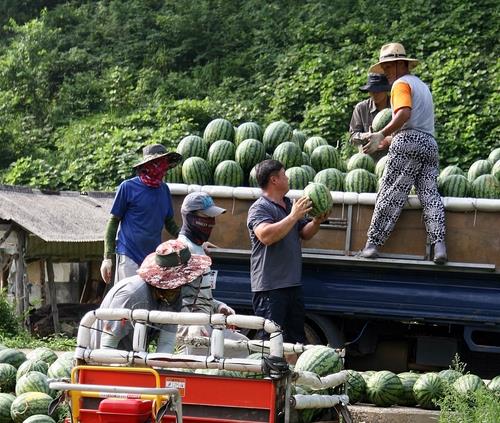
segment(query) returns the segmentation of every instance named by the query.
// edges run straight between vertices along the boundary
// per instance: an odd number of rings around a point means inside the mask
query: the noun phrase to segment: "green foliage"
[[[16,335],[12,336],[0,333],[0,343],[9,348],[22,349],[32,349],[40,347],[46,347],[54,351],[73,351],[76,347],[76,337],[68,338],[63,336],[57,335],[37,338],[26,331],[22,330]]]
[[[12,336],[16,335],[20,332],[21,328],[20,322],[16,315],[14,308],[8,300],[6,292],[3,289],[0,293],[0,337],[5,336]]]
[[[347,156],[346,134],[354,105],[365,97],[357,88],[365,82],[367,68],[376,60],[382,43],[401,40],[410,55],[423,60],[415,73],[431,86],[435,102],[436,126],[442,166],[457,164],[466,169],[473,161],[486,157],[499,141],[500,69],[498,35],[499,10],[494,0],[403,1],[389,0],[381,4],[364,0],[312,1],[308,2],[200,0],[194,3],[171,0],[100,0],[91,2],[48,0],[6,0],[0,7],[2,39],[0,43],[0,182],[49,188],[83,190],[112,189],[124,178],[130,176],[137,149],[147,142],[162,142],[172,148],[187,133],[200,134],[211,119],[224,116],[236,126],[245,121],[257,121],[263,126],[281,118],[310,136],[317,135],[343,147],[343,157]]]

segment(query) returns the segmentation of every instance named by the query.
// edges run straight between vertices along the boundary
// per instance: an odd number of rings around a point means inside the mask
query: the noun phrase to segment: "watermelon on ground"
[[[397,375],[401,381],[403,388],[402,394],[398,403],[400,405],[411,406],[416,404],[416,400],[413,392],[413,388],[415,383],[420,376],[419,374],[412,372],[405,372]]]
[[[458,372],[457,370],[451,369],[446,369],[441,371],[437,374],[440,376],[444,383],[448,385],[452,385],[458,378],[462,376],[462,373]]]
[[[33,350],[29,353],[27,355],[27,359],[34,360],[40,360],[45,362],[50,365],[51,364],[56,361],[58,357],[56,353],[49,348],[45,347],[38,347]],[[180,166],[177,166],[173,169],[180,168]]]
[[[48,413],[48,406],[52,401],[52,397],[45,393],[39,392],[28,392],[20,395],[14,400],[11,406],[11,416],[14,423],[22,423],[29,417],[35,415]]]
[[[32,371],[27,373],[20,377],[16,384],[16,388],[15,391],[17,396],[29,392],[42,392],[51,395],[52,392],[49,388],[48,379],[46,375],[40,372],[36,371]]]
[[[40,360],[29,360],[29,359],[22,363],[19,367],[16,374],[16,380],[18,380],[24,375],[32,371],[37,371],[46,374],[48,370],[49,365],[45,362]]]
[[[365,397],[366,393],[366,383],[364,379],[360,373],[354,370],[348,369],[348,377],[346,383],[346,390],[349,397],[349,403],[354,404],[360,401]]]
[[[204,131],[203,138],[210,145],[219,140],[227,140],[232,142],[234,139],[234,128],[232,124],[227,119],[217,118],[219,119],[212,120],[207,126]]]
[[[37,414],[39,415],[34,415],[27,418],[23,423],[56,423],[54,419],[51,417],[47,415],[41,414]]]
[[[10,393],[15,391],[17,369],[13,365],[6,363],[0,363],[0,392],[6,393]]]
[[[500,376],[496,376],[489,382],[487,386],[489,390],[494,391],[492,392],[500,393]]]
[[[307,185],[304,190],[304,195],[310,199],[312,203],[312,210],[308,213],[313,217],[317,217],[331,211],[333,204],[333,200],[329,189],[325,185],[321,183],[314,182]]]
[[[15,400],[15,396],[9,393],[0,393],[0,423],[12,423],[12,420],[10,412],[11,406],[14,400]]]
[[[481,389],[487,388],[483,381],[479,376],[472,374],[467,374],[458,378],[453,384],[453,388],[460,394],[465,395],[475,392]]]
[[[10,364],[17,368],[26,360],[26,355],[21,351],[15,349],[9,348],[5,348],[7,349],[0,350],[0,363],[5,363]]]
[[[372,375],[368,380],[366,389],[368,400],[376,406],[386,407],[397,404],[401,398],[403,390],[402,382],[397,375],[389,371],[379,371]]]
[[[415,383],[413,389],[414,395],[417,402],[421,407],[428,409],[433,409],[437,407],[436,402],[442,397],[444,388],[444,383],[440,376],[436,373],[425,373],[420,376]]]

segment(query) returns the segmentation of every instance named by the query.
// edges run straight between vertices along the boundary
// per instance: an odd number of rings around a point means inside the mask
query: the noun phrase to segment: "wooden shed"
[[[54,263],[86,263],[87,271],[79,291],[80,302],[98,301],[104,290],[104,284],[100,279],[99,268],[102,258],[105,226],[108,220],[114,193],[82,193],[66,191],[55,192],[16,186],[0,185],[0,260],[2,267],[0,282],[2,288],[7,289],[14,299],[18,315],[25,315],[28,310],[30,300],[27,286],[30,278],[38,279],[41,285],[41,303],[51,304],[54,329],[58,333],[59,319],[54,278]]]

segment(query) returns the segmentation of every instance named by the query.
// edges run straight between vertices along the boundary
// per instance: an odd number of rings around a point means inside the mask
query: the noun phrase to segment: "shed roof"
[[[106,224],[109,219],[114,193],[92,192],[85,194],[69,191],[48,191],[16,186],[0,185],[0,220],[11,221],[17,224],[46,242],[90,242],[103,241]]]

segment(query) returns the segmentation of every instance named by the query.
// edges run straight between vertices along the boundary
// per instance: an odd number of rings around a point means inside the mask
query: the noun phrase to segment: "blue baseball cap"
[[[208,216],[215,217],[226,212],[226,209],[216,206],[211,196],[204,192],[192,192],[186,196],[182,204],[181,208],[181,212],[186,213],[196,211],[201,211]]]

